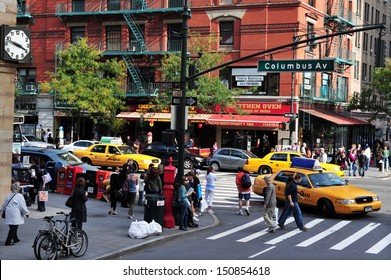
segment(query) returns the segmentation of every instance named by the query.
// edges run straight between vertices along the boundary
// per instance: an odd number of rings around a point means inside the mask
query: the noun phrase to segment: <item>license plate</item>
[[[373,211],[371,206],[368,206],[364,208],[364,212],[369,212]]]

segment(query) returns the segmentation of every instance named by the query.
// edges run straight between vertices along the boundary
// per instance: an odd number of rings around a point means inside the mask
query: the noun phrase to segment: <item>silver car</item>
[[[92,145],[100,143],[98,142],[100,141],[86,140],[78,140],[66,145],[65,144],[62,148],[62,150],[73,152],[75,150],[85,150]]]
[[[54,149],[57,147],[53,144],[45,142],[38,138],[34,135],[30,134],[26,134],[22,136],[23,138],[23,146],[26,147],[31,147],[46,148],[50,148]]]
[[[208,161],[209,166],[212,166],[214,170],[232,170],[237,171],[238,167],[243,167],[243,166],[248,158],[256,158],[258,157],[249,151],[235,148],[221,148],[216,151]]]

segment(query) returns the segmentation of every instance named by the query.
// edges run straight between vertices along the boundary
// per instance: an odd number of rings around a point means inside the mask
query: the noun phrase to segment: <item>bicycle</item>
[[[75,228],[70,225],[72,221],[70,215],[63,212],[59,212],[55,214],[60,214],[65,216],[65,218],[61,220],[54,220],[52,216],[47,216],[43,218],[47,223],[47,229],[43,230],[40,230],[34,241],[33,247],[36,258],[40,260],[53,260],[57,258],[59,250],[63,256],[67,256],[71,254],[76,257],[80,257],[84,255],[88,247],[88,239],[87,235],[83,230]]]

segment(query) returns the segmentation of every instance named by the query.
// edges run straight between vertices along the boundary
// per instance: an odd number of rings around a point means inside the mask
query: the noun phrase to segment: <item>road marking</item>
[[[237,240],[237,242],[247,242],[257,238],[266,234],[270,234],[266,231],[268,229],[265,229],[265,231],[262,231],[256,232],[253,234],[247,236],[241,239]],[[288,224],[294,221],[294,219],[295,218],[291,217],[287,219],[285,224]]]
[[[289,238],[301,233],[302,232],[300,229],[296,229],[294,230],[289,232],[283,235],[269,241],[265,242],[265,244],[274,245],[283,241],[289,239]],[[322,222],[325,220],[323,219],[316,219],[310,222],[305,225],[307,228],[311,228],[317,224]]]
[[[253,221],[242,225],[231,229],[227,231],[223,232],[207,238],[205,239],[215,240],[229,235],[237,232],[246,228],[250,227],[263,221],[265,219],[261,218],[257,218],[259,219],[253,220]]]
[[[341,222],[326,230],[298,244],[295,246],[302,247],[307,247],[320,240],[333,233],[342,228],[351,222],[352,221],[341,221]]]
[[[385,177],[387,178],[382,178],[378,180],[384,181],[382,180],[387,180],[391,179],[390,177]]]
[[[381,224],[379,223],[370,223],[370,224],[360,230],[344,240],[330,248],[330,249],[337,250],[342,250],[356,241],[368,233],[373,230]]]
[[[377,254],[381,251],[386,247],[391,244],[391,233],[389,234],[378,242],[373,246],[364,253]]]
[[[273,246],[260,252],[253,255],[249,256],[249,258],[253,258],[264,253],[269,251],[277,247],[275,246]]]

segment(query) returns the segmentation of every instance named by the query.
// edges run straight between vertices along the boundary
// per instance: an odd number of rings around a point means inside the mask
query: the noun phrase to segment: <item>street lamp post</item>
[[[176,118],[177,119],[178,143],[178,147],[179,151],[178,156],[178,165],[177,182],[184,174],[184,161],[185,139],[186,101],[186,94],[187,78],[186,74],[187,70],[187,51],[188,29],[188,21],[190,18],[190,10],[188,6],[188,0],[184,0],[183,11],[182,18],[183,16],[182,31],[182,39],[181,62],[181,71],[180,84],[181,94],[180,103],[178,107]]]

